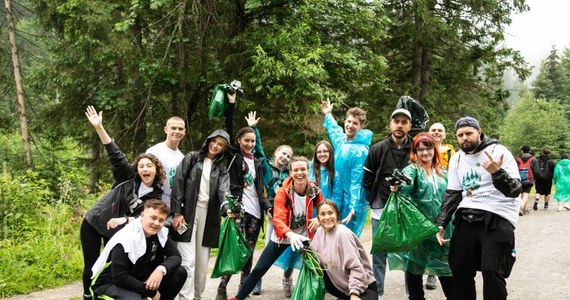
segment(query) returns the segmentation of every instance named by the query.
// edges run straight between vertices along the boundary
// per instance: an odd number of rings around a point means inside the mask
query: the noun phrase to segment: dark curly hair
[[[153,182],[153,186],[157,186],[160,187],[165,179],[166,177],[166,172],[163,167],[160,161],[155,155],[147,153],[143,153],[138,155],[133,162],[132,165],[133,170],[135,170],[136,175],[138,178],[138,165],[140,161],[141,160],[145,158],[150,160],[155,166],[156,170],[156,174],[154,179]]]

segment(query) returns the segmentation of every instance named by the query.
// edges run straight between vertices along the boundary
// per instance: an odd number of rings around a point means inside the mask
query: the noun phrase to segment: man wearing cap
[[[341,222],[358,236],[361,234],[366,218],[368,211],[368,205],[365,190],[362,185],[363,171],[363,164],[368,154],[369,146],[372,140],[373,132],[364,128],[366,121],[366,112],[360,108],[356,107],[350,108],[346,113],[346,117],[344,123],[344,132],[342,127],[338,125],[332,114],[333,105],[327,100],[321,103],[322,112],[325,116],[323,125],[327,131],[334,149],[335,172],[340,175],[340,180],[343,192],[343,196],[342,203],[339,208],[341,215]]]
[[[393,173],[394,169],[402,169],[409,164],[409,155],[413,141],[412,137],[408,135],[412,125],[412,120],[410,112],[405,109],[400,108],[393,111],[391,115],[389,125],[391,134],[388,137],[377,143],[371,146],[368,156],[364,165],[364,175],[363,182],[364,186],[369,192],[368,201],[372,210],[371,214],[372,220],[372,232],[376,229],[377,224],[385,204],[390,194],[390,183],[385,179]],[[384,282],[386,270],[386,253],[372,254],[373,266],[373,270],[377,285],[378,293],[381,297],[384,292]]]
[[[506,282],[516,258],[514,230],[517,223],[520,200],[519,195],[522,190],[517,164],[513,156],[507,148],[499,144],[497,140],[486,137],[482,132],[478,121],[472,117],[462,117],[455,123],[454,131],[461,150],[452,157],[449,168],[447,189],[443,197],[442,209],[436,220],[439,230],[437,237],[440,244],[449,242],[444,237],[444,230],[455,212],[454,222],[455,228],[451,238],[449,261],[453,274],[458,299],[476,299],[475,279],[476,271],[481,271],[484,283],[483,288],[483,299],[507,299]]]

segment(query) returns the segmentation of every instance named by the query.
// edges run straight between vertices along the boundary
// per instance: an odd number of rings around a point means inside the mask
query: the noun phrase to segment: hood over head
[[[203,143],[199,152],[200,156],[204,157],[208,152],[208,145],[210,141],[216,137],[220,136],[221,137],[226,141],[227,145],[226,149],[224,151],[217,155],[217,157],[212,161],[217,162],[218,162],[225,158],[228,152],[229,147],[231,146],[230,141],[230,137],[228,133],[224,130],[222,129],[217,129],[208,136]]]

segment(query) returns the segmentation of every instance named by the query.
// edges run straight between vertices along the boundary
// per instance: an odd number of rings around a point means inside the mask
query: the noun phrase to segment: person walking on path
[[[429,133],[420,133],[415,137],[410,154],[410,163],[401,172],[411,180],[410,184],[395,185],[390,187],[391,191],[405,194],[425,216],[434,222],[441,209],[442,197],[447,185],[447,171],[442,167],[441,160],[435,140]],[[458,299],[455,292],[451,270],[448,261],[449,245],[439,245],[435,235],[421,242],[417,248],[408,252],[387,254],[391,271],[396,269],[405,271],[405,280],[410,300],[425,300],[422,284],[422,274],[438,275],[445,295],[448,300]],[[452,226],[447,226],[445,234],[449,238],[452,232]]]
[[[366,121],[366,112],[358,107],[350,108],[346,113],[346,118],[344,122],[344,128],[338,125],[332,114],[333,106],[328,99],[321,103],[322,112],[325,116],[323,125],[327,131],[335,152],[335,171],[339,173],[343,190],[343,203],[341,213],[341,222],[354,232],[358,237],[361,234],[368,211],[369,206],[366,200],[367,199],[366,192],[362,184],[363,176],[363,168],[369,149],[373,134],[370,130],[364,128]]]
[[[554,198],[558,203],[558,211],[561,211],[563,206],[565,210],[570,210],[570,161],[568,158],[568,154],[565,153],[561,154],[561,159],[556,165],[554,169],[553,180],[556,187]]]
[[[549,203],[552,186],[553,173],[555,166],[555,162],[550,158],[551,150],[548,148],[544,148],[541,155],[539,157],[534,169],[533,168],[533,173],[535,180],[536,191],[534,204],[533,205],[533,210],[537,210],[540,199],[544,201],[544,208],[546,211],[549,207]]]
[[[513,156],[507,148],[499,144],[497,140],[489,138],[483,134],[478,121],[472,117],[462,117],[455,123],[454,131],[461,150],[452,157],[449,167],[448,182],[440,212],[436,220],[439,230],[436,236],[441,246],[450,241],[449,261],[453,276],[458,299],[476,300],[475,276],[477,271],[481,271],[483,279],[483,299],[507,299],[506,280],[509,276],[516,259],[515,238],[514,231],[517,224],[522,187],[516,162]],[[444,238],[444,230],[454,215],[455,228],[450,240]]]
[[[88,106],[85,113],[87,118],[96,131],[108,154],[114,181],[114,187],[105,195],[90,209],[86,213],[80,229],[80,237],[84,262],[82,279],[84,292],[83,299],[92,299],[89,290],[91,283],[91,268],[99,256],[102,247],[116,232],[142,212],[144,201],[155,198],[161,198],[163,192],[160,187],[163,179],[163,170],[160,161],[153,154],[141,154],[136,157],[132,165],[128,161],[126,157],[104,129],[102,111],[98,113],[93,106]]]
[[[162,201],[169,205],[171,202],[170,197],[173,178],[176,172],[177,167],[184,157],[184,154],[179,149],[179,145],[186,133],[185,124],[184,120],[176,115],[168,119],[164,128],[164,130],[166,137],[165,141],[154,145],[146,150],[146,153],[152,154],[159,159],[166,173],[166,177],[163,181],[161,189],[163,190]]]
[[[278,191],[275,198],[274,207],[274,230],[271,239],[264,249],[258,260],[256,265],[249,275],[242,284],[237,294],[233,299],[237,299],[242,300],[249,296],[255,285],[265,274],[271,266],[289,246],[297,251],[303,247],[303,241],[308,241],[312,237],[319,224],[317,218],[312,218],[314,207],[318,206],[323,200],[322,193],[315,183],[309,180],[309,163],[307,159],[302,157],[292,157],[290,165],[290,177],[284,181],[282,186]]]
[[[368,201],[372,209],[371,213],[372,223],[372,233],[376,230],[381,214],[390,194],[390,185],[386,178],[391,176],[395,168],[401,170],[409,164],[409,156],[413,141],[412,137],[408,135],[412,125],[410,112],[404,109],[396,109],[391,113],[389,125],[391,133],[388,137],[372,146],[364,165],[363,185],[369,192],[369,196]],[[379,296],[384,295],[384,282],[386,271],[386,253],[377,253],[372,254],[373,270],[375,277]]]
[[[375,279],[372,271],[368,253],[356,235],[342,224],[339,224],[340,218],[340,212],[335,202],[326,199],[317,206],[317,216],[320,224],[310,244],[310,248],[319,254],[318,257],[324,275],[325,289],[328,293],[340,299],[347,300],[354,300],[358,299],[367,300],[377,300],[378,296]]]
[[[172,240],[176,242],[176,246],[182,257],[182,266],[186,269],[188,277],[179,294],[179,300],[194,300],[201,299],[205,288],[208,270],[208,262],[211,248],[217,248],[219,242],[221,215],[220,207],[230,190],[230,181],[225,162],[226,151],[230,143],[229,135],[221,128],[211,133],[204,142],[199,152],[191,152],[186,155],[178,167],[172,186],[171,209],[173,215],[172,228],[169,235]]]
[[[522,192],[521,197],[521,205],[519,213],[519,217],[530,213],[528,206],[528,201],[529,195],[534,183],[534,177],[532,169],[536,169],[537,160],[530,154],[531,149],[529,145],[525,145],[521,147],[521,155],[517,159],[517,163],[519,170],[519,175],[521,175]]]

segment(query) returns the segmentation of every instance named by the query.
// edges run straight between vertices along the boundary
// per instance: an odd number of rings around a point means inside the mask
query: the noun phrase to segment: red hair
[[[419,167],[423,167],[427,174],[431,174],[432,167],[435,171],[439,176],[443,176],[441,165],[442,159],[438,148],[432,136],[428,133],[420,133],[415,137],[410,153],[410,161],[414,164]],[[431,166],[421,160],[418,156],[417,150],[420,145],[427,147],[432,147],[434,150],[434,155],[432,159]]]

